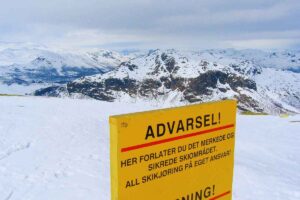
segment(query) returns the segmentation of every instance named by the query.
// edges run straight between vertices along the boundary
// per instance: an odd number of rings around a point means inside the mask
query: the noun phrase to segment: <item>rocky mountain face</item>
[[[256,51],[216,50],[210,50],[198,52],[183,52],[175,50],[153,50],[146,54],[121,63],[118,68],[109,72],[92,76],[88,76],[77,79],[66,84],[66,86],[60,87],[55,86],[41,89],[36,91],[34,95],[51,96],[71,96],[76,95],[88,97],[104,101],[151,101],[157,103],[169,103],[173,105],[178,105],[232,98],[237,99],[239,103],[239,109],[247,111],[273,113],[288,112],[295,113],[300,111],[300,75],[297,71],[297,66],[300,62],[299,55],[285,52],[276,53],[277,57],[273,57],[272,53],[267,53]],[[285,64],[282,68],[278,63]],[[278,65],[272,65],[273,62]]]

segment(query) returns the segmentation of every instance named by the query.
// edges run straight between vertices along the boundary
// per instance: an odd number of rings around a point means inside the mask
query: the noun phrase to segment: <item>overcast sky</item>
[[[28,42],[44,44],[50,46],[73,47],[97,47],[111,49],[179,48],[184,49],[231,48],[300,48],[300,0],[0,0],[0,42]]]

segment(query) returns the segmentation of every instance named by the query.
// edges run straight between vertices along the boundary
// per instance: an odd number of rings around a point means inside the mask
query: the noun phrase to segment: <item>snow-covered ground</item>
[[[118,102],[109,103],[92,100],[64,99],[58,98],[21,97],[0,97],[0,200],[80,200],[84,199],[91,200],[110,200],[109,128],[108,123],[108,115],[153,109],[153,106],[140,103],[126,104]],[[290,121],[300,121],[300,116],[281,118],[277,116],[242,116],[238,115],[237,126],[236,148],[235,153],[234,200],[300,200],[300,123]]]

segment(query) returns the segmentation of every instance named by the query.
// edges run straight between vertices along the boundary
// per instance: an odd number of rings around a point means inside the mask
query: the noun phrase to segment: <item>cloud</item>
[[[229,0],[225,1],[213,0],[112,0],[50,0],[11,0],[3,2],[0,8],[0,41],[23,42],[37,42],[57,46],[72,46],[76,47],[93,46],[118,48],[118,44],[122,48],[156,48],[160,47],[167,48],[210,48],[238,46],[251,47],[264,48],[287,48],[294,41],[299,41],[300,35],[294,34],[300,32],[299,14],[300,6],[299,0]]]
[[[224,46],[232,47],[238,49],[252,48],[259,49],[273,49],[279,47],[284,48],[288,48],[292,47],[296,44],[300,45],[300,41],[299,39],[295,41],[296,40],[288,39],[251,39],[247,40],[232,40],[224,41]]]

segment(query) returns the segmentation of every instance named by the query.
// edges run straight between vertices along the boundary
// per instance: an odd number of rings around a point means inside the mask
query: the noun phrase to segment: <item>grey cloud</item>
[[[271,39],[299,39],[300,36],[289,35],[289,32],[300,32],[299,18],[300,2],[296,0],[229,0],[223,1],[215,0],[95,0],[12,0],[3,2],[0,8],[0,40],[40,40],[40,42],[58,41],[63,44],[64,40],[69,44],[75,39],[74,34],[80,33],[82,45],[93,45],[87,38],[91,36],[86,34],[88,43],[84,44],[84,33],[94,32],[92,37],[97,37],[94,33],[99,33],[99,38],[103,37],[103,44],[127,44],[139,44],[143,41],[148,45],[156,45],[163,44],[172,46],[172,41],[176,39],[176,46],[192,46],[204,44],[213,46],[225,40],[231,41],[244,39],[248,40]],[[269,33],[269,39],[266,34],[262,38],[262,33]],[[101,46],[101,40],[97,41]]]

